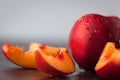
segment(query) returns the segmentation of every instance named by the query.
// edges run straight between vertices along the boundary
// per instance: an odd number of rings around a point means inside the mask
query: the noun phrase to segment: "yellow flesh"
[[[44,48],[40,48],[41,51],[48,56],[50,55],[54,55],[54,56],[59,54],[59,48],[57,48],[49,46],[45,45],[47,46],[44,46]]]
[[[66,51],[66,49],[62,48],[53,48],[47,47],[49,48],[42,50],[44,49],[40,49],[40,52],[42,56],[48,64],[52,66],[53,67],[58,70],[66,73],[73,72],[75,71],[75,67],[73,61],[72,60]],[[61,59],[56,56],[58,56],[62,54],[63,56],[63,58]]]
[[[33,52],[39,49],[39,46],[42,45],[38,43],[34,43],[34,42],[30,44],[28,52],[29,51]]]
[[[22,48],[17,47],[13,46],[12,45],[6,54],[9,60],[10,60],[14,63],[22,67],[27,68],[35,68],[36,64],[35,63],[35,54],[32,52],[24,52]]]
[[[120,65],[120,49],[116,49],[113,54],[111,58],[111,61],[115,62],[114,63],[114,64],[119,65]]]
[[[111,61],[109,60],[112,60],[113,56],[117,55],[115,54],[117,50],[116,49],[114,45],[114,43],[110,42],[108,42],[105,46],[105,47],[100,57],[100,59],[99,59],[97,64],[96,65],[95,70],[97,70],[101,68],[106,64]]]

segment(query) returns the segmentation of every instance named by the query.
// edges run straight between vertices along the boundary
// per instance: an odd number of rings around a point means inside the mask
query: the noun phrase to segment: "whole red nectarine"
[[[108,28],[110,25],[110,21],[109,23],[108,19],[103,16],[99,14],[86,14],[76,21],[69,35],[69,41],[68,39],[69,45],[69,47],[72,54],[76,62],[78,63],[79,67],[84,69],[88,71],[93,71],[96,64],[103,49],[106,42],[109,41],[110,37],[109,31]]]

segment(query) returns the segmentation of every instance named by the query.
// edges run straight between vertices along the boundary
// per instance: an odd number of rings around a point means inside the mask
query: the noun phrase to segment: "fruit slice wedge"
[[[101,68],[107,64],[111,58],[111,57],[116,50],[114,46],[114,43],[108,42],[110,43],[107,43],[101,55],[99,60],[98,61],[97,66],[96,64],[95,70],[97,70]]]
[[[44,45],[43,45],[39,47],[39,51],[36,51],[36,63],[38,70],[39,70],[50,75],[58,76],[72,73],[75,71],[75,67],[74,63],[72,59],[68,53],[66,49],[67,48],[58,48],[50,46]]]
[[[22,47],[20,47],[10,44],[4,44],[2,47],[2,51],[5,57],[9,60],[15,64],[24,68],[36,68],[35,57],[35,53],[33,52],[37,50],[40,48],[38,48],[40,44],[36,43],[31,43],[29,47],[29,50],[25,52]]]
[[[96,74],[100,77],[106,80],[120,80],[120,74],[119,76],[120,72],[120,49],[118,49],[116,48],[114,43],[112,42],[107,42],[107,44],[106,44],[104,49],[95,67]]]

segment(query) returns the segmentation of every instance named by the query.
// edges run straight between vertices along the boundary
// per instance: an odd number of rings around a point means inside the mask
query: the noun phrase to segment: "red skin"
[[[7,55],[6,54],[8,50],[12,45],[10,44],[5,44],[4,46],[3,44],[2,50],[3,54],[8,58],[6,59],[9,59]]]
[[[115,41],[120,40],[120,21],[119,17],[113,16],[105,16],[110,22],[111,23],[110,30],[112,41]]]
[[[96,74],[100,77],[106,80],[120,80],[120,65],[119,64],[115,64],[115,63],[110,62],[108,63],[102,68],[96,71]]]
[[[81,17],[81,18],[77,20],[72,29],[69,36],[69,47],[74,58],[78,64],[80,68],[82,68],[88,71],[94,71],[94,68],[104,47],[105,43],[110,40],[109,32],[108,28],[110,24],[109,24],[107,19],[104,16],[96,14],[88,14]]]
[[[115,48],[115,43],[113,42],[108,42],[105,46],[105,47],[97,63],[95,67],[96,74],[103,79],[108,80],[120,80],[120,49]]]
[[[62,75],[69,74],[58,70],[54,68],[46,62],[39,52],[40,51],[36,51],[36,62],[37,66],[36,64],[38,70],[46,73],[52,75],[56,76],[60,76]],[[45,67],[46,66],[48,67]]]

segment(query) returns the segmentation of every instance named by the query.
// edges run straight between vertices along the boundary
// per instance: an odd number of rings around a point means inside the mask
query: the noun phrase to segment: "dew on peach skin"
[[[90,29],[89,26],[86,26],[85,29],[88,30]]]
[[[110,39],[112,36],[110,32],[109,35]]]
[[[94,33],[90,34],[88,36],[90,40],[92,40],[96,37],[94,36],[95,34]]]
[[[96,37],[94,36],[100,33],[100,30],[96,29],[95,31],[94,29],[94,32],[88,35],[89,39],[92,40]]]
[[[87,21],[86,19],[86,23],[90,22],[89,18]]]
[[[92,35],[88,35],[90,40],[92,40],[93,39]]]
[[[97,34],[101,33],[100,32],[100,30],[97,29],[93,31],[96,33]]]

